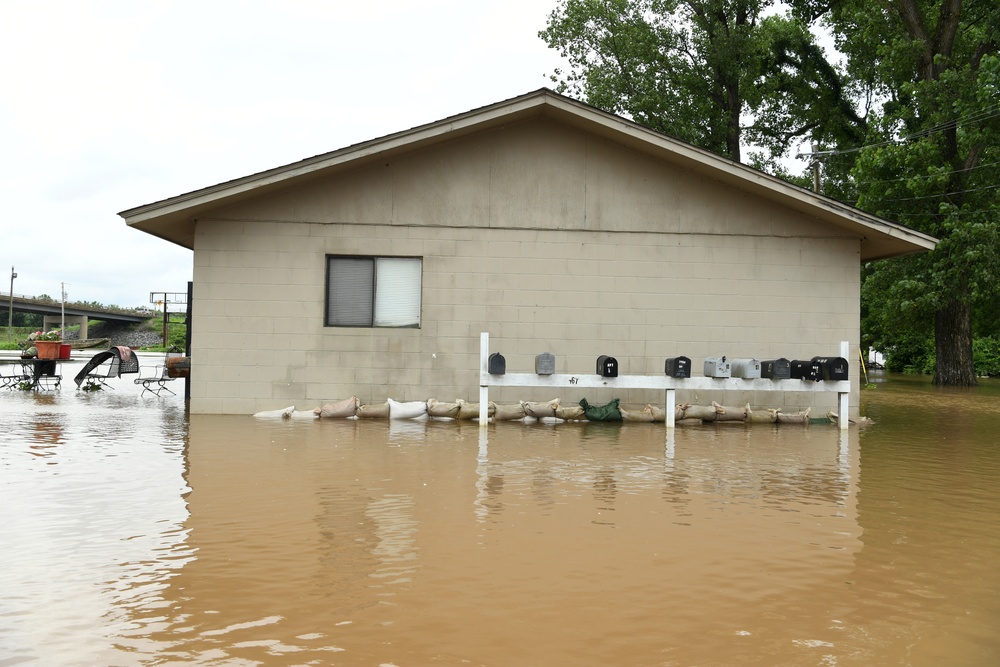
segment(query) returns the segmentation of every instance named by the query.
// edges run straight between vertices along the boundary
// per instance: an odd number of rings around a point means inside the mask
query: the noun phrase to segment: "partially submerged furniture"
[[[0,388],[16,389],[20,388],[22,382],[33,382],[32,376],[23,360],[17,362],[0,364]]]
[[[164,363],[151,368],[147,367],[150,372],[145,374],[140,368],[140,376],[133,381],[137,385],[141,384],[143,388],[142,396],[148,391],[159,396],[162,391],[167,391],[173,395],[177,395],[165,385],[175,379],[169,375],[165,356]]]
[[[130,348],[123,346],[114,346],[108,350],[99,353],[92,358],[75,377],[74,380],[78,388],[86,382],[85,389],[102,386],[112,388],[106,380],[130,373],[139,373],[140,369],[138,357]]]

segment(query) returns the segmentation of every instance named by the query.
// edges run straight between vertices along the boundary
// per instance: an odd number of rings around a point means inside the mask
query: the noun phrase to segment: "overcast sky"
[[[0,149],[0,250],[0,292],[9,291],[11,266],[15,267],[14,294],[59,296],[62,283],[66,283],[67,299],[131,307],[149,304],[149,292],[184,292],[192,274],[192,252],[127,227],[118,212],[426,123],[551,85],[547,76],[563,63],[537,36],[556,0],[153,0],[0,0]]]

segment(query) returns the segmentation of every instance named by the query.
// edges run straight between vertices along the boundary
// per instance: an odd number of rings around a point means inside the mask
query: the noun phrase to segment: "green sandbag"
[[[607,404],[602,406],[593,406],[588,403],[586,399],[581,399],[579,403],[581,407],[583,407],[586,418],[591,421],[623,421],[619,408],[620,399],[616,398]]]

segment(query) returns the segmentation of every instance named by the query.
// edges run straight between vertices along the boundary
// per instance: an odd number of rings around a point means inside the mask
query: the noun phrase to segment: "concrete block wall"
[[[246,413],[291,405],[303,410],[353,394],[368,402],[464,398],[474,402],[478,396],[479,332],[490,331],[493,350],[505,354],[508,371],[532,371],[535,355],[546,350],[557,356],[557,372],[592,373],[599,354],[616,356],[622,374],[661,374],[665,356],[687,355],[699,375],[705,356],[806,358],[838,354],[841,339],[858,349],[858,240],[691,234],[608,234],[604,232],[371,226],[358,225],[213,221],[200,226],[195,260],[193,412]],[[402,255],[423,257],[422,321],[420,329],[365,329],[323,327],[325,260],[327,254]],[[835,407],[835,397],[804,394],[686,395],[681,391],[677,400],[798,409],[811,405],[821,414]],[[585,397],[595,405],[616,397],[629,404],[663,403],[661,392],[633,390],[622,396],[603,396],[591,389],[562,393],[565,404]],[[492,389],[490,398],[499,402],[552,399],[543,390],[523,388]]]

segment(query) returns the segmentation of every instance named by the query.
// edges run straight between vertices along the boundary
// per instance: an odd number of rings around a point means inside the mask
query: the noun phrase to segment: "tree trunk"
[[[936,364],[936,370],[933,382],[938,385],[959,386],[973,386],[977,384],[972,352],[971,305],[955,300],[947,301],[935,314]]]

